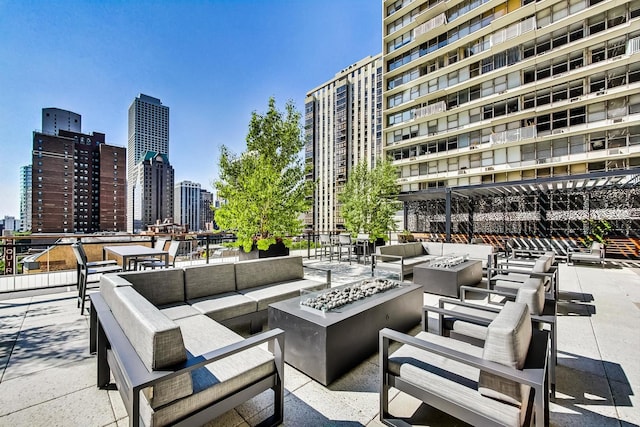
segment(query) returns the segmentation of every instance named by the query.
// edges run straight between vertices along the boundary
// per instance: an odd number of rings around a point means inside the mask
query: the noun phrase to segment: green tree
[[[341,212],[345,222],[346,229],[353,235],[361,232],[369,234],[370,241],[374,241],[379,238],[387,239],[389,231],[396,230],[396,224],[394,220],[395,213],[400,207],[397,200],[398,188],[396,184],[397,174],[396,168],[389,161],[379,161],[373,169],[369,170],[365,162],[360,162],[351,173],[343,190],[338,197],[341,204]]]
[[[227,202],[215,210],[215,221],[221,229],[236,231],[238,245],[248,252],[257,244],[258,249],[264,250],[281,239],[298,234],[302,231],[303,225],[300,215],[309,210],[311,203],[310,196],[313,190],[313,182],[305,180],[305,166],[300,154],[304,146],[300,122],[301,116],[291,101],[287,103],[283,112],[276,109],[275,99],[270,97],[267,112],[263,115],[253,112],[250,120],[248,133],[246,138],[247,150],[239,156],[232,153],[226,146],[222,146],[219,167],[221,176],[215,183],[219,196]]]

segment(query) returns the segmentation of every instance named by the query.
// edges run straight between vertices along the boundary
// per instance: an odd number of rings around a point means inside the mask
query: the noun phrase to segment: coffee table
[[[454,297],[459,298],[459,288],[462,286],[474,286],[482,280],[482,265],[481,261],[475,260],[468,260],[459,264],[448,267],[440,267],[434,266],[429,263],[424,263],[414,266],[413,273],[413,283],[423,286],[424,292]]]
[[[401,331],[407,331],[422,320],[423,293],[422,286],[409,283],[401,283],[397,287],[327,312],[323,312],[305,307],[301,309],[299,297],[271,304],[268,309],[268,325],[270,329],[279,328],[285,330],[285,362],[306,374],[323,385],[327,385],[374,353],[378,350],[379,330],[386,327]]]

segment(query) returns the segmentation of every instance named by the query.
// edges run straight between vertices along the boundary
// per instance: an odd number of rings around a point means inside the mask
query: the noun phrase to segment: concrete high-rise
[[[32,165],[26,165],[21,167],[20,168],[20,231],[24,232],[31,230],[32,212]]]
[[[200,211],[201,207],[201,184],[188,181],[182,181],[175,184],[174,191],[174,222],[184,226],[188,226],[188,230],[193,231],[197,231],[201,229]]]
[[[305,156],[307,164],[312,165],[312,172],[306,177],[317,182],[314,194],[312,212],[306,215],[305,222],[307,226],[317,231],[327,232],[345,228],[337,197],[346,183],[351,169],[360,162],[365,162],[371,169],[382,153],[381,123],[382,105],[382,62],[381,55],[365,58],[337,73],[334,78],[307,93],[305,104]]]
[[[134,188],[135,183],[140,182],[140,178],[136,175],[140,168],[136,166],[144,159],[148,152],[164,155],[167,162],[169,155],[169,107],[163,105],[159,99],[142,94],[139,94],[130,105],[128,113],[128,137],[127,164],[129,173],[128,177],[127,232],[134,232],[134,220],[135,212],[143,212],[149,209],[145,206],[134,206],[133,194],[142,190]],[[164,189],[163,194],[173,193],[173,181],[170,189]],[[159,205],[164,205],[169,201],[162,201]],[[173,206],[171,206],[171,213],[168,217],[172,214]],[[137,217],[138,221],[143,219]]]
[[[31,210],[32,208],[31,231],[36,232],[77,232],[90,233],[102,231],[125,231],[125,179],[126,175],[125,148],[107,145],[105,141],[105,134],[97,132],[86,134],[58,129],[57,135],[33,132]]]
[[[57,108],[42,108],[42,127],[41,132],[46,134],[57,135],[59,130],[63,130],[67,131],[81,133],[81,115],[73,112]]]
[[[407,201],[408,228],[415,231],[443,232],[444,206],[428,205],[438,197],[456,197],[470,206],[459,213],[451,206],[455,226],[475,220],[477,233],[520,233],[547,236],[585,229],[585,221],[599,220],[592,209],[599,208],[618,234],[629,230],[628,211],[608,209],[625,202],[632,209],[635,202],[615,196],[616,203],[597,200],[574,192],[590,176],[635,174],[640,166],[640,1],[571,0],[560,2],[507,0],[445,2],[434,0],[387,0],[383,2],[383,49],[384,89],[383,138],[384,152],[400,169],[401,198]]]

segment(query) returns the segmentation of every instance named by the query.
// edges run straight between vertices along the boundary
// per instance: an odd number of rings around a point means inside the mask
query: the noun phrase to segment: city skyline
[[[364,0],[346,2],[332,1],[303,2],[299,1],[243,2],[214,1],[207,3],[155,4],[84,3],[30,4],[12,1],[0,2],[0,25],[5,29],[0,38],[0,83],[4,95],[0,104],[0,166],[4,197],[0,201],[0,215],[19,216],[20,167],[30,163],[32,132],[39,129],[42,109],[51,107],[70,110],[83,116],[82,131],[106,132],[108,144],[127,147],[127,109],[132,99],[141,92],[158,98],[171,108],[170,138],[171,142],[171,162],[175,169],[176,181],[188,180],[200,183],[203,189],[212,190],[211,183],[216,178],[219,149],[223,143],[239,154],[244,148],[247,127],[252,111],[265,111],[269,96],[275,96],[279,109],[291,98],[299,111],[303,111],[306,92],[362,58],[380,52],[380,3]]]

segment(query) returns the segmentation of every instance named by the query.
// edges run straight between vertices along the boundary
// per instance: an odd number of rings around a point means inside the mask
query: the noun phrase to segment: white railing
[[[535,15],[523,21],[517,23],[510,26],[497,31],[493,33],[490,37],[490,42],[491,46],[497,45],[509,40],[517,37],[527,32],[534,30],[536,26]]]
[[[496,133],[490,135],[490,143],[494,145],[507,143],[520,141],[528,139],[536,138],[537,134],[536,126],[529,126],[505,131]]]
[[[422,107],[418,108],[414,111],[414,118],[419,118],[427,116],[446,111],[446,103],[443,101],[439,101],[439,102]]]
[[[443,12],[442,14],[436,16],[428,21],[414,28],[413,33],[413,37],[414,39],[425,33],[434,29],[447,23],[446,16]]]
[[[629,55],[640,52],[640,37],[636,37],[638,38],[631,39],[629,40],[627,45],[626,54]]]

